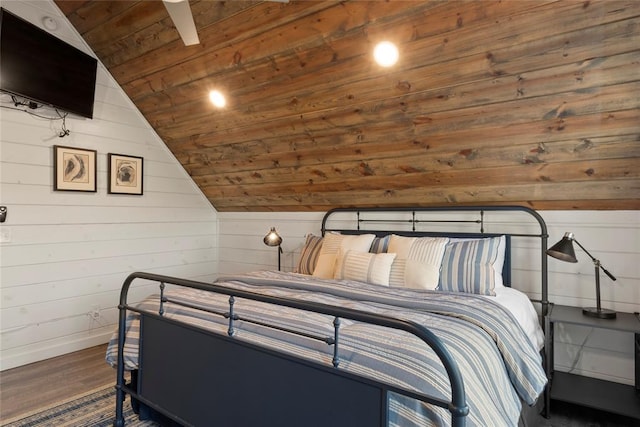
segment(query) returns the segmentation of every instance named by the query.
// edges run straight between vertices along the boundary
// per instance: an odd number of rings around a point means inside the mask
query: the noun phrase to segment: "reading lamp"
[[[281,268],[281,256],[282,252],[281,244],[283,240],[281,236],[276,231],[275,227],[271,227],[270,231],[267,234],[262,241],[268,246],[278,246],[278,272]]]
[[[573,263],[577,263],[577,261],[572,243],[574,242],[593,260],[595,271],[596,297],[597,307],[591,307],[583,308],[583,315],[605,319],[612,319],[616,318],[616,311],[601,308],[600,287],[600,268],[610,278],[614,281],[616,281],[615,277],[601,265],[600,261],[592,256],[574,237],[573,233],[567,231],[561,240],[546,251],[548,255],[560,260]]]

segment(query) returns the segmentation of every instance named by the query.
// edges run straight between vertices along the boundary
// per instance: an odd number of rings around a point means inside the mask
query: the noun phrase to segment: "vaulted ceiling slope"
[[[480,203],[523,204],[540,209],[639,209],[640,187],[640,1],[574,1],[296,1],[286,3],[246,1],[190,1],[201,44],[184,46],[161,1],[55,1],[213,204],[218,211],[263,211],[325,210],[332,207],[353,205],[366,206],[476,204]],[[373,46],[382,39],[397,43],[401,60],[392,68],[382,68],[372,61]],[[229,105],[218,111],[207,99],[211,88],[225,92]]]

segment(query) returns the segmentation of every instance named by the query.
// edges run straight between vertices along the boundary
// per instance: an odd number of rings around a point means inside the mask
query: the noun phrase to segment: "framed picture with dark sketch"
[[[143,158],[141,157],[108,153],[108,194],[118,194],[143,195]]]
[[[85,149],[54,145],[54,190],[59,191],[72,191],[93,192],[97,191],[96,181],[97,159],[97,154],[96,150]]]

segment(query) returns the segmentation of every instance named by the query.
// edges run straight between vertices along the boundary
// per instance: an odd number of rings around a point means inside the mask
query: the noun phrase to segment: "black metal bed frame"
[[[387,402],[389,393],[396,393],[447,409],[451,414],[453,427],[464,426],[468,412],[463,380],[454,360],[438,338],[424,326],[411,322],[355,310],[237,290],[218,285],[148,273],[137,272],[130,275],[123,284],[120,296],[116,396],[116,417],[113,426],[124,427],[123,402],[127,394],[148,407],[185,426],[210,425],[215,411],[215,425],[234,426],[263,425],[267,419],[270,425],[299,425],[303,418],[305,426],[384,426],[388,424]],[[432,348],[440,359],[449,377],[451,388],[451,401],[446,401],[352,374],[340,369],[340,322],[342,318],[398,329],[414,334]],[[509,235],[541,238],[542,254],[541,281],[543,316],[547,309],[546,226],[541,216],[530,208],[516,206],[480,206],[476,207],[387,208],[339,208],[328,211],[322,221],[322,232],[337,231],[347,234],[373,233],[379,235],[392,233],[415,236],[447,236],[464,237],[491,236],[484,232],[484,211],[523,211],[533,216],[540,225],[541,234],[513,234]],[[205,311],[225,318],[228,323],[227,336],[164,317],[164,304],[186,305],[165,296],[164,291],[167,284],[198,289],[229,296],[229,310],[224,312]],[[292,356],[234,338],[234,321],[248,321],[278,330],[285,334],[298,334],[322,341],[333,347],[332,366]],[[233,310],[236,297],[334,316],[334,336],[314,336],[286,328],[269,325],[244,317]],[[474,211],[479,213],[480,219],[469,221],[480,225],[480,233],[433,232],[416,230],[418,223],[434,222],[417,218],[416,213]],[[137,384],[126,384],[123,352],[127,312],[140,313],[140,342]],[[158,313],[138,309],[127,302],[129,288],[136,279],[158,281],[161,295]],[[411,231],[365,230],[360,225],[379,221],[361,218],[366,212],[411,212]],[[357,229],[328,228],[327,224],[333,214],[350,212],[357,216]],[[461,222],[456,220],[438,220],[449,223]],[[385,224],[397,220],[383,220]],[[505,265],[510,258],[508,250]],[[186,304],[190,308],[201,308]]]

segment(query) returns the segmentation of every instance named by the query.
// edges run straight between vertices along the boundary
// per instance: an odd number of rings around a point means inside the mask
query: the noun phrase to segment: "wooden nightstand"
[[[546,336],[545,343],[547,362],[547,375],[551,378],[550,389],[550,399],[568,402],[598,409],[626,416],[640,420],[640,320],[635,314],[618,312],[616,319],[601,319],[582,315],[582,308],[558,305],[551,305],[550,310],[546,318]],[[633,333],[635,354],[635,386],[626,385],[608,381],[562,372],[554,372],[554,323],[564,323]],[[550,410],[547,405],[546,414]]]

